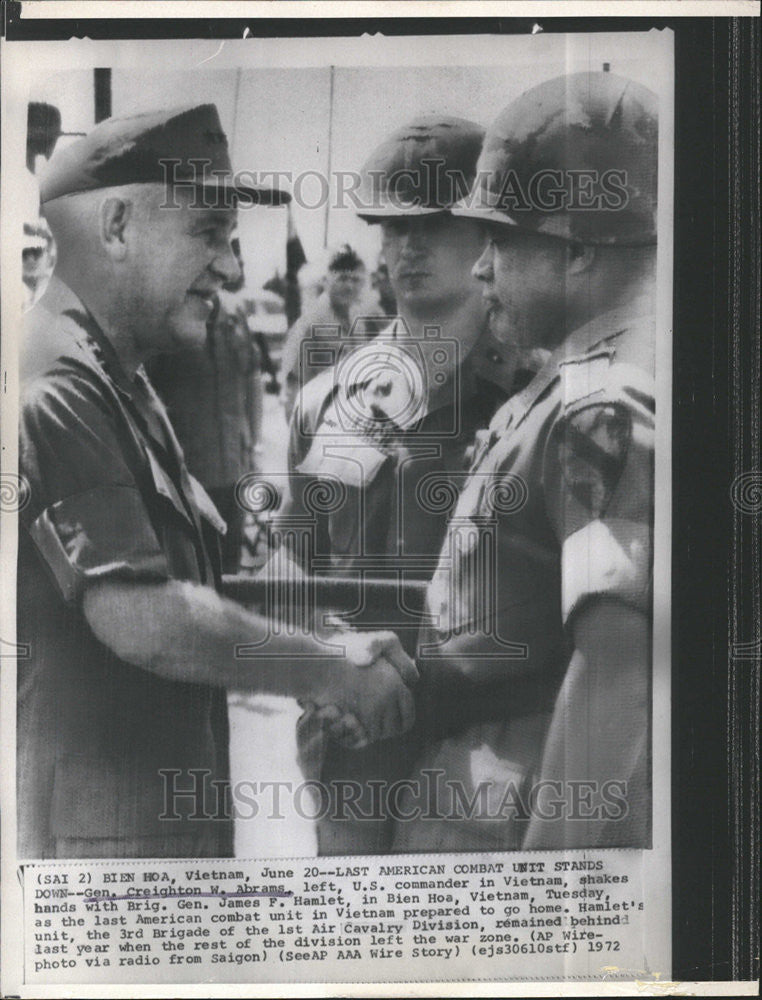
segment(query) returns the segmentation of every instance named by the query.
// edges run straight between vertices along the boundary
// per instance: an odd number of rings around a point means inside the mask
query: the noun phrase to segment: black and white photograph
[[[414,36],[77,39],[4,43],[4,188],[3,366],[17,425],[3,427],[3,575],[15,577],[15,640],[3,640],[3,855],[17,887],[14,990],[130,984],[172,984],[350,985],[342,995],[363,995],[363,985],[663,980],[671,978],[673,325],[676,37],[670,28],[556,31],[539,23],[524,33]]]

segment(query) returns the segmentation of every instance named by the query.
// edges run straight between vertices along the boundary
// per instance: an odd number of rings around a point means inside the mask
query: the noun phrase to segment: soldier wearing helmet
[[[517,374],[518,356],[512,345],[498,343],[489,332],[486,308],[470,268],[483,247],[480,222],[452,216],[450,209],[472,184],[484,132],[478,124],[458,118],[425,116],[399,129],[377,148],[362,169],[356,204],[359,216],[380,228],[383,254],[399,314],[375,340],[354,349],[351,341],[335,349],[336,365],[305,386],[293,418],[290,452],[291,499],[281,516],[281,526],[313,515],[309,500],[314,482],[337,484],[344,501],[316,519],[314,553],[341,571],[395,579],[399,566],[406,565],[408,576],[429,580],[446,530],[447,510],[431,492],[431,483],[443,482],[447,499],[461,484],[477,429],[484,426],[514,389],[517,376],[526,382],[532,374]],[[300,727],[302,757],[314,773],[320,773],[320,754],[327,749],[322,775],[331,796],[331,814],[317,826],[321,854],[379,853],[389,849],[391,824],[383,820],[333,821],[337,780],[353,780],[365,790],[357,808],[367,815],[365,797],[371,777],[388,784],[405,775],[413,760],[398,741],[371,754],[350,752],[330,742],[325,749],[319,715],[307,712]],[[414,642],[415,628],[406,633]]]
[[[419,639],[419,726],[439,739],[422,755],[411,778],[420,780],[438,771],[461,786],[461,800],[477,804],[467,819],[455,800],[438,797],[438,815],[426,823],[396,825],[394,851],[647,846],[650,828],[648,743],[650,687],[651,567],[653,495],[657,122],[656,95],[632,81],[604,72],[562,76],[531,89],[506,108],[487,132],[473,190],[452,211],[457,218],[483,219],[488,241],[474,268],[490,311],[493,333],[527,348],[552,352],[532,382],[499,409],[480,440],[468,480],[456,506],[427,600],[433,623]],[[412,790],[402,808],[412,812]]]

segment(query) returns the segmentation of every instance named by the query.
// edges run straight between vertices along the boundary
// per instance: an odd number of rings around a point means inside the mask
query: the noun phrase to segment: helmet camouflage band
[[[465,197],[474,181],[476,167],[485,131],[479,124],[461,118],[441,116],[427,116],[418,118],[391,134],[372,154],[362,168],[357,214],[370,222],[402,216],[426,215],[448,211],[459,199]]]
[[[643,85],[607,72],[585,72],[555,78],[527,91],[503,111],[487,131],[473,189],[452,211],[456,214],[590,244],[645,245],[656,243],[658,120],[656,95]]]

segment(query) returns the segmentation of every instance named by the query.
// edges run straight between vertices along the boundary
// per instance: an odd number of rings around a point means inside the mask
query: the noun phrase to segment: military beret
[[[84,137],[54,153],[40,179],[40,199],[42,204],[66,195],[97,189],[136,183],[162,183],[181,189],[195,188],[204,192],[202,202],[205,207],[233,206],[239,202],[268,205],[283,204],[291,199],[287,192],[243,182],[243,175],[233,175],[226,139],[215,104],[205,104],[200,106],[168,109],[118,118],[112,117],[99,123]],[[245,177],[255,180],[249,172]]]

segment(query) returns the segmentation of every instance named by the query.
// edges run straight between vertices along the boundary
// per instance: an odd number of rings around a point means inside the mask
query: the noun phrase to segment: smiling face
[[[456,306],[470,296],[478,293],[478,288],[471,273],[472,266],[482,249],[482,237],[479,222],[465,218],[455,218],[446,212],[434,215],[401,217],[382,221],[382,253],[388,268],[390,281],[400,307],[415,311],[438,310]]]
[[[567,245],[561,240],[498,224],[485,226],[486,241],[481,254],[473,268],[473,274],[482,284],[482,294],[488,307],[492,332],[500,339],[528,348],[553,346],[563,334],[564,315],[567,305]]]
[[[235,281],[241,270],[230,244],[237,220],[235,209],[211,209],[190,207],[190,196],[183,198],[179,210],[160,207],[165,200],[163,189],[151,185],[140,205],[133,205],[133,212],[125,230],[126,254],[122,274],[130,289],[129,301],[134,304],[134,313],[130,320],[136,343],[142,350],[151,353],[171,351],[205,342],[208,320],[214,308],[216,294],[224,283]]]

